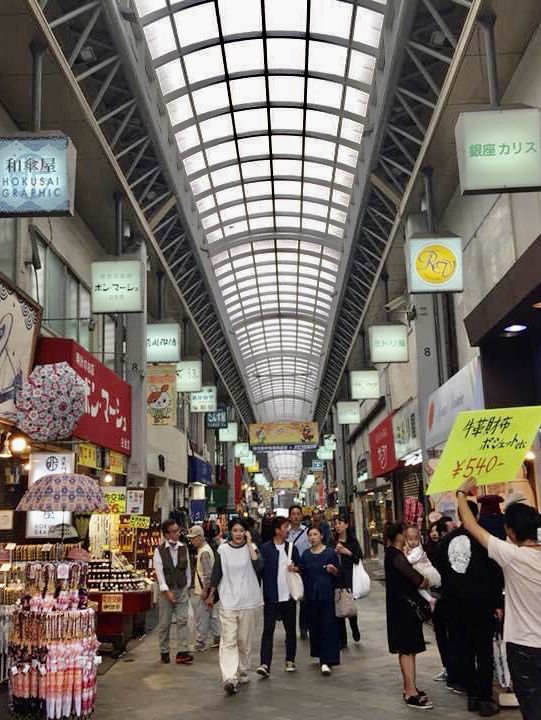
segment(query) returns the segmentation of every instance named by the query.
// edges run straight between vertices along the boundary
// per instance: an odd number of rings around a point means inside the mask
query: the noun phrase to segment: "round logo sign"
[[[414,260],[414,264],[415,270],[419,278],[425,283],[436,286],[444,286],[453,278],[457,270],[458,261],[455,252],[447,245],[439,243],[431,243],[422,247],[417,253]]]

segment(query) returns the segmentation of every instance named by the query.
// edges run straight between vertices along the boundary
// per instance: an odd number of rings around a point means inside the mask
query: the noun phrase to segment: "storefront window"
[[[16,220],[11,218],[0,220],[0,268],[3,273],[8,276],[11,280],[15,280],[16,258]]]
[[[363,514],[366,519],[366,527],[368,532],[371,550],[373,556],[377,556],[384,551],[384,537],[385,525],[393,520],[393,495],[391,487],[382,487],[370,492],[363,496],[364,508]]]

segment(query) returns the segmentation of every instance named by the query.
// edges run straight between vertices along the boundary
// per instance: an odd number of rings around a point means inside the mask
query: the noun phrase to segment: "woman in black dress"
[[[347,516],[340,514],[335,518],[334,525],[334,548],[340,559],[340,570],[339,581],[340,587],[351,591],[353,584],[353,567],[359,563],[363,558],[362,552],[359,543],[350,528]],[[346,622],[344,618],[339,618],[340,632],[340,639],[341,649],[347,648],[347,635]],[[360,642],[360,633],[357,616],[349,618],[349,622],[352,633],[353,641]]]
[[[408,561],[404,553],[404,528],[401,523],[389,525],[387,532],[388,546],[385,559],[387,627],[389,651],[394,654],[398,654],[404,685],[404,700],[408,706],[426,709],[431,708],[432,704],[424,693],[418,690],[416,683],[416,655],[426,650],[423,634],[422,622],[414,609],[419,600],[418,589],[425,586],[426,582],[422,575],[415,570]]]

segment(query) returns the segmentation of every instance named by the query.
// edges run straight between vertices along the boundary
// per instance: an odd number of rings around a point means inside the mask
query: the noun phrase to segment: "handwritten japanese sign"
[[[150,525],[151,518],[149,516],[135,515],[130,516],[130,527],[140,529],[149,529]]]
[[[512,481],[541,424],[541,406],[523,407],[462,412],[458,415],[427,491],[428,495],[457,489],[466,478],[474,477],[480,486]]]
[[[106,502],[110,509],[110,512],[114,514],[122,514],[126,513],[127,492],[125,487],[109,487],[107,488],[103,488],[104,497]]]
[[[150,363],[170,363],[180,361],[181,329],[179,323],[157,323],[147,325],[147,361]]]
[[[201,390],[202,386],[202,363],[199,359],[198,361],[182,361],[177,364],[177,392],[193,392]]]
[[[45,364],[66,361],[80,376],[86,384],[85,412],[75,428],[73,433],[75,437],[90,441],[102,447],[117,451],[125,455],[131,455],[131,386],[101,363],[91,354],[72,340],[56,338],[40,338],[37,345],[36,364]]]
[[[106,613],[121,613],[123,610],[123,593],[104,593],[101,597],[101,612]]]
[[[91,266],[91,304],[93,313],[132,312],[141,312],[143,307],[144,285],[144,276],[142,263],[138,260],[123,260],[116,260],[93,262]]]
[[[375,370],[360,370],[358,371],[350,371],[350,385],[351,397],[353,400],[368,399],[378,399],[381,393],[380,386],[379,371]]]

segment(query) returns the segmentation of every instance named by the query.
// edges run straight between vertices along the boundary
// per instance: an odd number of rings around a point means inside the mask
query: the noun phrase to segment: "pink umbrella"
[[[61,439],[71,436],[75,427],[85,411],[85,403],[86,385],[80,376],[65,362],[36,366],[16,398],[17,412],[17,423],[20,429],[36,441],[49,441]]]
[[[89,513],[95,511],[107,511],[108,507],[102,489],[96,480],[88,476],[76,474],[53,474],[44,476],[38,480],[27,490],[16,509],[20,511],[38,511],[49,512],[58,511],[82,513]]]

